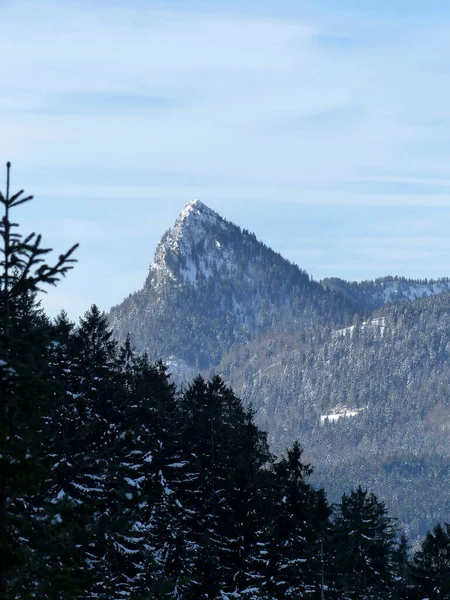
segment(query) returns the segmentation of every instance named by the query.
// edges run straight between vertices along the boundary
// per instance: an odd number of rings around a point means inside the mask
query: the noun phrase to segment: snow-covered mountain
[[[329,278],[325,279],[321,282],[324,287],[342,294],[351,301],[357,303],[361,310],[368,310],[373,311],[391,302],[406,301],[411,301],[436,295],[441,293],[450,291],[450,278],[441,278],[437,280],[421,280],[409,279],[402,277],[394,277],[390,276],[371,280],[367,280],[360,282],[350,282],[337,278]]]
[[[145,350],[152,357],[176,362],[181,368],[204,368],[217,363],[225,352],[252,339],[266,330],[297,331],[320,324],[325,324],[331,317],[340,325],[348,325],[356,307],[341,294],[325,288],[311,279],[305,272],[263,244],[252,234],[227,221],[198,200],[188,203],[176,221],[175,225],[164,234],[158,246],[143,289],[133,294],[111,310],[110,321],[120,339],[130,332],[134,343],[140,351]]]
[[[351,331],[352,320],[357,313],[370,322],[370,313],[393,301],[411,301],[450,290],[450,279],[423,281],[394,277],[381,278],[374,281],[350,282],[335,278],[326,279],[319,283],[311,279],[308,274],[269,248],[251,233],[226,220],[197,199],[185,206],[172,228],[165,233],[158,245],[143,288],[132,294],[119,305],[111,309],[110,321],[120,340],[130,333],[137,350],[147,352],[153,359],[162,358],[183,378],[200,369],[206,369],[219,363],[225,353],[266,333],[299,332],[318,325],[326,326],[332,323],[337,332]]]

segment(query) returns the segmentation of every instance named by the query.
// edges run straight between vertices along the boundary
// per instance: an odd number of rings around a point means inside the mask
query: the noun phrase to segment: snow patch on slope
[[[339,406],[332,409],[332,413],[325,415],[320,415],[320,420],[321,424],[330,423],[335,422],[342,418],[346,418],[355,417],[361,412],[368,409],[366,407],[349,409],[344,406]]]
[[[358,327],[362,331],[367,331],[375,334],[379,333],[382,338],[387,330],[387,322],[386,317],[380,317],[378,318],[374,318],[364,322]],[[332,334],[332,339],[334,340],[349,336],[351,338],[352,338],[357,328],[356,324],[348,327],[333,331]]]

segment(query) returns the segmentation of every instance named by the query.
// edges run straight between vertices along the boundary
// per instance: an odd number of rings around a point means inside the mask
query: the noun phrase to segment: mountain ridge
[[[391,302],[410,301],[431,296],[450,291],[450,278],[444,277],[437,279],[410,279],[398,276],[385,276],[373,280],[353,281],[348,281],[338,278],[326,278],[320,282],[324,287],[341,293],[346,297],[357,303],[366,310],[373,311]]]

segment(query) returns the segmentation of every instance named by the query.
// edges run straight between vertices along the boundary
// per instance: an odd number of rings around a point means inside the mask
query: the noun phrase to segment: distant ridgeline
[[[138,351],[146,351],[153,360],[163,358],[177,381],[187,381],[200,372],[209,377],[219,373],[256,412],[256,420],[269,434],[271,449],[278,453],[297,439],[304,448],[306,456],[317,465],[313,481],[326,485],[333,502],[356,481],[379,494],[414,539],[435,522],[450,519],[450,500],[446,491],[450,483],[450,392],[447,374],[450,370],[449,279],[419,280],[391,277],[357,283],[331,278],[319,282],[257,240],[254,235],[229,222],[197,200],[187,204],[174,225],[162,238],[143,288],[111,310],[109,322],[122,342],[128,333]]]
[[[450,290],[450,278],[442,278],[438,280],[413,280],[402,277],[383,277],[372,281],[352,282],[348,282],[338,278],[326,278],[321,282],[323,286],[330,290],[336,291],[358,305],[361,310],[373,311],[380,308],[389,302],[411,301],[436,295]]]
[[[267,435],[255,423],[255,414],[219,376],[197,377],[182,389],[174,385],[164,365],[134,351],[128,335],[118,344],[106,316],[94,304],[76,326],[62,313],[51,322],[37,303],[36,292],[47,284],[54,284],[72,268],[74,246],[49,265],[39,235],[21,236],[10,216],[11,209],[31,199],[9,194],[9,164],[6,194],[0,198],[5,213],[0,223],[0,578],[0,599],[200,600],[374,599],[441,599],[450,597],[450,526],[437,524],[413,553],[383,501],[356,483],[369,473],[393,474],[402,490],[408,474],[425,496],[424,483],[439,473],[445,486],[445,454],[448,414],[444,365],[446,357],[447,295],[384,308],[368,322],[351,317],[350,301],[312,281],[295,267],[198,203],[190,204],[177,223],[179,234],[169,232],[160,246],[145,289],[155,306],[145,306],[146,294],[138,293],[128,299],[128,325],[147,314],[155,331],[148,331],[147,349],[155,335],[162,347],[174,349],[170,337],[190,334],[198,344],[209,331],[198,305],[209,307],[212,327],[229,314],[230,329],[223,327],[214,361],[246,390],[246,368],[254,374],[247,397],[284,389],[296,394],[291,408],[276,396],[260,396],[260,416],[272,425],[272,438],[279,441],[296,422],[311,434],[309,453],[324,450],[316,471],[323,480],[334,471],[337,481],[353,483],[332,508],[323,489],[311,485],[312,467],[306,463],[296,440],[278,459],[269,450]],[[200,350],[194,346],[174,357],[191,368],[188,357],[204,365],[213,342],[211,332]],[[229,287],[224,306],[220,290],[215,292],[216,307],[198,294],[212,293],[215,285]],[[402,514],[412,520],[433,505],[417,495],[416,512]],[[377,407],[370,396],[371,390],[387,391],[387,399]],[[384,374],[376,378],[365,363],[376,359]],[[330,384],[340,369],[346,388]],[[220,262],[220,254],[242,258],[239,270],[227,257]],[[204,248],[217,250],[214,260],[199,256]],[[415,347],[407,366],[401,357],[407,348]],[[411,510],[402,491],[397,497],[398,505]],[[233,292],[233,273],[242,288],[239,296]],[[189,244],[182,234],[186,221],[192,234]],[[257,316],[250,311],[253,292],[260,294],[254,301]],[[418,393],[435,398],[424,406]],[[244,334],[244,345],[228,337]],[[212,228],[213,239],[198,240]],[[325,403],[318,392],[334,394]],[[363,472],[362,454],[371,458]],[[296,361],[304,364],[301,380]],[[411,346],[409,334],[421,339]],[[183,310],[190,311],[186,329]],[[162,331],[157,324],[175,328]]]

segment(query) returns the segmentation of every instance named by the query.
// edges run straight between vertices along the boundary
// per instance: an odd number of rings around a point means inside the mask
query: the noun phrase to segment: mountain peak
[[[188,246],[191,246],[209,235],[212,226],[224,227],[226,222],[220,215],[197,199],[188,202],[176,221],[174,227],[168,231],[167,238],[171,241],[171,245],[174,250],[186,251]]]
[[[216,245],[215,237],[217,233],[227,227],[227,222],[214,211],[196,198],[187,203],[172,228],[168,230],[159,243],[155,253],[154,261],[150,269],[150,280],[155,284],[163,278],[168,276],[171,280],[187,283],[195,284],[198,271],[202,270],[199,260],[207,255],[211,244]]]
[[[178,223],[184,223],[187,219],[191,219],[193,218],[197,220],[199,216],[204,220],[206,219],[207,221],[220,220],[221,218],[218,214],[203,203],[199,199],[195,199],[188,202],[178,218],[175,227],[176,227]]]
[[[198,199],[193,199],[187,203],[183,212],[194,210],[202,212],[209,212],[207,211],[214,212],[202,202]]]

